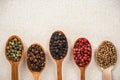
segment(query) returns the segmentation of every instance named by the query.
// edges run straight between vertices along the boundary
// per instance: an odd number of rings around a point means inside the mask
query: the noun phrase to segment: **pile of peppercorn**
[[[83,67],[87,65],[91,60],[91,46],[89,42],[86,38],[79,38],[75,43],[73,52],[73,56],[76,63],[79,67]]]
[[[31,45],[28,49],[27,54],[27,62],[28,68],[32,71],[39,72],[44,68],[45,64],[45,54],[42,48],[40,48],[42,47],[37,44],[35,44]]]
[[[117,60],[117,52],[115,46],[109,41],[103,41],[105,42],[101,42],[103,43],[101,44],[96,52],[96,59],[98,60],[96,60],[99,66],[105,69],[113,65],[115,65],[115,64]]]
[[[49,43],[50,47],[50,52],[53,58],[58,60],[64,58],[66,56],[68,48],[68,45],[67,40],[64,34],[60,31],[57,31],[53,33],[50,40],[50,45]]]
[[[9,59],[13,61],[19,61],[21,59],[23,47],[21,41],[16,38],[14,38],[10,40],[6,46],[6,54],[8,58]]]

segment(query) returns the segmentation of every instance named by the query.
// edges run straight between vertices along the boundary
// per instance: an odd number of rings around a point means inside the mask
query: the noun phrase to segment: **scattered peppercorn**
[[[92,54],[91,46],[89,42],[86,38],[81,38],[77,39],[77,40],[74,45],[73,54],[74,60],[79,67],[85,67],[91,60],[91,52]]]
[[[108,41],[103,41],[102,44],[101,44],[96,52],[96,59],[98,60],[96,60],[99,66],[105,69],[113,65],[115,65],[115,64],[117,60],[117,54],[116,49],[112,42]]]
[[[45,59],[46,61],[45,56],[45,54],[43,50],[40,45],[36,44],[32,44],[28,49],[27,54],[27,63],[28,67],[31,71],[38,72],[39,72],[43,69],[45,65]]]
[[[57,31],[53,33],[51,37],[49,45],[50,47],[50,52],[53,58],[59,60],[59,59],[63,59],[66,55],[67,54],[68,46],[67,40],[64,34],[62,33],[64,32],[58,31]]]
[[[16,62],[20,60],[22,56],[22,52],[23,48],[22,42],[16,37],[13,38],[13,36],[11,37],[10,38],[6,46],[6,55],[8,58],[9,59]]]

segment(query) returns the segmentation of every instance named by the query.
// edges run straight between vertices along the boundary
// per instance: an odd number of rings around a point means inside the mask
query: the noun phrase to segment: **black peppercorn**
[[[40,45],[36,44],[33,44],[28,48],[27,53],[27,62],[28,68],[32,71],[39,72],[43,69],[45,65],[45,59],[46,61],[45,56],[45,54],[43,50]]]
[[[68,45],[67,40],[64,34],[62,33],[64,32],[58,31],[57,31],[53,33],[51,37],[49,45],[50,46],[49,50],[50,48],[50,52],[53,58],[58,60],[64,58],[66,56],[68,48]]]

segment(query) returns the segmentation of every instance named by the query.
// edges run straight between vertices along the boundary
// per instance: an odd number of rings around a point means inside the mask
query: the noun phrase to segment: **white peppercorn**
[[[108,41],[103,41],[102,44],[101,44],[96,52],[96,60],[99,66],[105,69],[113,65],[115,65],[115,64],[117,60],[117,54],[116,49],[112,42]]]

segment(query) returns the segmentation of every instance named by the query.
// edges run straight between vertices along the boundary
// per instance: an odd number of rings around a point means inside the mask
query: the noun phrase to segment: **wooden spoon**
[[[99,65],[103,73],[103,80],[112,80],[111,72],[116,63],[117,59],[117,52],[115,47],[113,43],[109,41],[106,40],[102,42],[99,47],[96,51],[95,54],[96,52],[95,56],[97,64]],[[103,64],[107,62],[108,58],[111,60],[111,63]],[[104,63],[101,63],[101,60],[104,60]],[[103,56],[104,54],[104,58]],[[114,59],[114,63],[113,61]],[[108,55],[105,55],[106,54]]]
[[[58,30],[59,31],[55,31],[52,35],[50,40],[49,47],[51,55],[55,61],[57,66],[57,80],[62,80],[62,63],[64,59],[66,56],[68,49],[68,43],[64,33],[63,32]],[[63,47],[67,49],[62,52],[65,52],[65,55],[61,57],[63,58],[57,58],[57,56],[54,56],[57,55],[58,54],[59,55],[59,51],[60,51],[59,49],[61,49],[57,47],[59,46],[56,46],[56,49],[55,48],[51,49],[53,45],[53,43],[51,43],[51,41],[52,39],[57,40],[63,41],[60,39],[55,39],[54,35],[57,35],[57,38],[59,36],[61,35],[64,36],[66,42],[65,43],[66,45],[67,46]],[[59,50],[58,52],[56,52],[55,51],[55,55],[52,55],[54,54],[52,50],[55,50],[57,49]],[[63,44],[60,46],[61,47],[65,44]],[[57,43],[56,43],[56,45],[60,45]],[[54,40],[53,42],[55,42]],[[64,53],[62,53],[62,54],[63,54]],[[60,34],[60,35],[59,35],[59,34]]]
[[[30,69],[28,65],[28,61],[27,62],[27,66],[28,68],[32,74],[34,78],[34,80],[39,80],[39,76],[43,70],[44,70],[45,66],[39,71],[34,71]],[[42,50],[44,53],[44,51],[43,47],[39,44],[37,43],[35,43],[31,45],[28,49],[33,45],[35,45],[39,46]],[[46,56],[45,58],[45,62],[44,62],[46,65]],[[28,53],[28,51],[27,49],[27,55]],[[28,55],[27,56],[27,60],[28,59]]]
[[[91,49],[91,46],[89,42],[86,38],[80,38],[76,40],[76,42],[74,43],[73,55],[75,62],[79,68],[81,73],[81,75],[80,78],[81,80],[85,80],[85,70],[87,66],[87,67],[91,60],[91,56],[93,56],[91,55],[92,54],[92,49]],[[85,54],[88,56],[86,58],[84,58],[85,57]],[[86,46],[82,49],[83,46]],[[88,51],[87,53],[86,51]],[[87,60],[87,61],[86,60]],[[84,61],[84,62],[83,61]],[[86,62],[85,62],[86,61]],[[83,64],[84,63],[84,64]]]
[[[5,54],[7,59],[11,65],[12,72],[11,73],[11,80],[18,80],[18,66],[20,62],[23,58],[24,53],[23,55],[24,52],[24,48],[22,48],[22,54],[21,58],[17,61],[14,61],[8,58],[9,57]],[[23,47],[23,45],[22,41],[18,36],[14,35],[10,37],[7,42],[5,48],[5,53],[7,53],[7,47],[10,41],[15,38],[19,40],[22,44]]]
[[[112,80],[111,72],[114,66],[110,66],[109,68],[105,69],[101,68],[103,73],[103,80]]]

